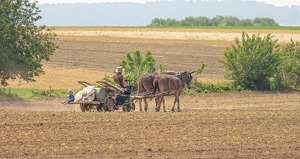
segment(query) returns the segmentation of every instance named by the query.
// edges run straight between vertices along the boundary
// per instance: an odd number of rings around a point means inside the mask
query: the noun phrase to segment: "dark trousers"
[[[119,95],[116,97],[115,104],[117,106],[124,104],[125,101],[130,98],[130,95],[120,94],[122,95]]]

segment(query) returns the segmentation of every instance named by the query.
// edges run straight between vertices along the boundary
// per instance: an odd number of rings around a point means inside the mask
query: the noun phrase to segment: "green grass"
[[[32,98],[36,99],[45,98],[53,98],[62,97],[66,97],[68,96],[67,89],[39,89],[21,88],[1,88],[0,91],[0,99],[5,100],[10,100],[27,99]],[[78,92],[80,90],[74,90],[74,92]]]

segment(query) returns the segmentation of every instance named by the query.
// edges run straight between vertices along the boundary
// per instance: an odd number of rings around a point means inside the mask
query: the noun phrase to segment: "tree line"
[[[181,20],[177,20],[173,18],[169,18],[165,19],[161,18],[154,18],[148,26],[279,26],[279,25],[274,19],[266,17],[257,17],[254,19],[240,19],[234,16],[225,16],[217,15],[217,16],[210,19],[210,18],[204,16],[194,17],[190,16],[185,18]]]

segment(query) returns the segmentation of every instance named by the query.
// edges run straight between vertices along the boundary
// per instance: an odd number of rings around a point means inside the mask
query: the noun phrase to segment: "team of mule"
[[[164,96],[168,96],[172,95],[175,97],[172,109],[173,113],[175,110],[175,106],[177,103],[177,111],[180,111],[179,97],[181,94],[184,87],[191,88],[192,75],[195,71],[190,72],[186,71],[182,72],[166,72],[159,74],[156,75],[152,74],[148,74],[148,73],[141,76],[138,81],[138,95],[144,97],[155,97],[156,108],[155,109],[156,111],[160,111],[161,104],[163,104],[163,108],[165,112],[167,110],[166,109],[164,101]],[[144,110],[147,111],[148,109],[148,104],[146,98],[141,98],[139,99],[140,111],[142,111],[142,107],[141,104],[142,100],[144,101],[145,105]]]
[[[145,73],[145,74],[141,76],[138,80],[138,95],[145,97],[150,96],[151,96],[154,89],[154,83],[153,85],[154,80],[158,75],[153,74],[149,73]],[[140,100],[139,98],[139,103],[140,111],[142,111],[142,107],[141,105],[143,99],[145,105],[144,107],[144,110],[147,111],[148,109],[148,103],[146,98],[141,98]],[[167,71],[169,72],[164,72],[160,74],[176,75],[178,73],[171,71]],[[163,99],[163,103],[164,105],[164,101]]]

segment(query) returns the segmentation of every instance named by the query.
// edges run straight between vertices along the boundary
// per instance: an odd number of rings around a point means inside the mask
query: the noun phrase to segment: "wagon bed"
[[[104,80],[100,80],[102,81],[96,81],[96,83],[100,84],[102,88],[97,88],[85,81],[79,81],[77,82],[85,87],[85,88],[76,94],[75,97],[75,102],[71,102],[67,104],[79,104],[82,111],[89,111],[93,110],[102,111],[113,111],[116,109],[114,99],[115,94],[123,92],[122,91],[122,89],[118,87],[111,83]],[[130,101],[126,103],[126,111],[128,111],[132,108],[131,105],[131,100],[128,100]],[[87,93],[83,93],[83,90],[88,87],[91,92]],[[124,107],[123,105],[123,109],[124,111]],[[83,96],[86,95],[88,96]]]

